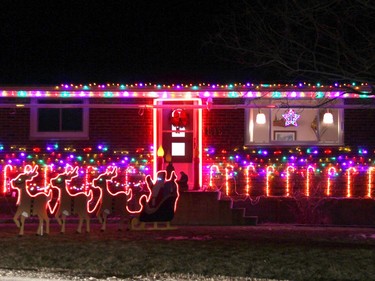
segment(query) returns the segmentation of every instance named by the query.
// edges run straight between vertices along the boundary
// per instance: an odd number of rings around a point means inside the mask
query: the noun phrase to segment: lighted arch
[[[255,168],[253,164],[251,164],[247,166],[245,172],[246,170],[246,195],[249,195],[250,193],[250,188],[251,178],[250,174],[255,172]]]
[[[327,182],[326,195],[329,196],[331,195],[331,177],[335,175],[336,173],[336,168],[334,167],[329,167],[327,173]]]
[[[310,196],[310,182],[311,180],[310,175],[315,173],[315,168],[310,165],[309,165],[306,170],[306,190],[305,194],[306,196]]]
[[[229,170],[232,170],[233,172],[234,167],[231,165],[227,165],[225,169],[225,176],[226,180],[225,184],[226,188],[225,192],[228,197],[229,194],[229,174],[230,176]]]
[[[270,177],[273,172],[274,172],[274,167],[272,166],[268,166],[266,169],[266,196],[269,196],[270,192]]]
[[[351,197],[351,187],[353,180],[352,178],[355,173],[356,173],[356,169],[353,167],[351,167],[347,169],[347,193],[346,197]]]
[[[214,171],[216,172],[220,172],[219,167],[216,165],[212,165],[210,166],[209,177],[210,175],[209,182],[209,187],[212,188],[213,188],[213,177]]]
[[[8,173],[9,169],[11,172],[13,169],[12,165],[8,164],[6,165],[5,165],[3,173],[3,193],[6,193],[8,190],[7,185],[8,187]]]
[[[371,198],[372,196],[373,179],[372,177],[373,173],[373,172],[375,169],[374,167],[370,167],[368,170],[368,184],[367,193],[367,197]]]
[[[286,170],[286,196],[290,197],[290,174],[295,171],[295,167],[291,166],[288,166]]]

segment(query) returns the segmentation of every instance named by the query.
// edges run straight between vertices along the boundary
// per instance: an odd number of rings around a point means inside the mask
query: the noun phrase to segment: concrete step
[[[258,216],[245,216],[243,217],[244,223],[244,225],[254,225],[254,226],[258,224]]]

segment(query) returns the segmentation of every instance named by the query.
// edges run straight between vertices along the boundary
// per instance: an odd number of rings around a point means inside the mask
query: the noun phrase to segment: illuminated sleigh
[[[24,236],[24,227],[26,218],[33,216],[37,216],[39,220],[37,235],[43,235],[43,223],[44,221],[46,224],[45,234],[49,234],[49,219],[47,211],[49,202],[51,198],[52,192],[46,186],[42,189],[36,191],[32,191],[30,187],[32,182],[34,178],[38,176],[37,165],[33,167],[27,164],[24,168],[24,172],[17,175],[17,177],[13,178],[10,182],[12,188],[18,190],[17,209],[13,219],[19,229],[19,236]]]
[[[133,218],[131,222],[131,230],[156,230],[175,229],[169,224],[174,217],[179,196],[179,190],[178,185],[176,182],[177,177],[174,171],[171,174],[170,178],[166,179],[167,171],[159,171],[157,174],[157,178],[155,182],[151,179],[150,175],[146,176],[146,183],[150,193],[148,196],[141,196],[140,203],[143,207],[138,217]]]
[[[88,193],[87,190],[73,191],[73,186],[71,186],[71,182],[74,178],[78,177],[78,167],[73,168],[69,165],[67,165],[64,172],[59,174],[55,177],[50,180],[51,186],[52,188],[57,189],[58,192],[57,201],[54,207],[50,208],[51,213],[55,213],[55,217],[57,221],[61,226],[60,233],[65,233],[66,217],[68,216],[77,215],[79,219],[78,226],[76,232],[81,234],[82,230],[82,226],[84,221],[86,222],[86,232],[89,233],[90,231],[90,218],[88,210],[88,203],[92,198],[93,195],[91,189]]]

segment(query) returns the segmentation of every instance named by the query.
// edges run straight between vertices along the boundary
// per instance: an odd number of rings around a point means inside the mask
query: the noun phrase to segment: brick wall
[[[152,142],[152,110],[124,109],[113,109],[91,108],[90,113],[90,128],[88,141],[58,141],[60,146],[70,145],[76,147],[83,147],[92,146],[102,143],[107,144],[112,149],[122,149],[134,153],[138,147],[148,149]],[[203,147],[214,147],[218,152],[224,149],[229,151],[244,144],[244,120],[245,116],[244,109],[238,109],[224,110],[214,109],[210,111],[203,110]],[[44,147],[50,140],[29,141],[29,130],[30,124],[28,108],[0,108],[0,142],[4,145],[23,145]],[[346,109],[344,116],[345,128],[344,139],[345,145],[354,146],[375,146],[375,115],[373,109]],[[134,103],[149,104],[153,101],[149,99],[91,99],[90,103],[120,103],[125,104]],[[212,101],[216,104],[242,104],[242,99],[221,99],[217,98]],[[346,104],[353,104],[358,103],[367,104],[373,100],[353,99],[346,100]],[[15,103],[17,99],[7,99],[3,98],[1,103]],[[22,103],[28,103],[29,99],[22,99]]]
[[[114,149],[123,149],[128,150],[133,153],[139,148],[143,148],[148,149],[153,142],[152,117],[152,110],[139,111],[138,109],[90,109],[90,127],[89,138],[91,143],[105,143]]]
[[[344,121],[345,125],[344,134],[344,141],[345,145],[352,146],[375,146],[375,109],[346,109],[344,115]],[[344,104],[351,105],[375,105],[375,101],[372,99],[347,99]]]
[[[89,140],[56,140],[60,147],[70,146],[79,149],[100,144],[106,144],[112,150],[128,150],[130,154],[134,154],[138,148],[149,149],[153,139],[152,134],[152,110],[124,109],[114,109],[90,108]],[[0,108],[0,143],[6,146],[10,146],[14,145],[26,147],[32,147],[37,146],[43,148],[52,141],[50,140],[30,140],[29,135],[30,129],[30,110],[26,108]],[[126,99],[125,102],[121,99],[121,103],[151,103],[153,100],[139,99]],[[113,99],[102,100],[90,100],[91,103],[117,103],[120,101]],[[14,102],[14,100],[6,100],[9,102]],[[22,100],[24,104],[28,100]]]

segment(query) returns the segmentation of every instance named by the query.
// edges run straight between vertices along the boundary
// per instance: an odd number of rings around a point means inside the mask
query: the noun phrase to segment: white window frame
[[[272,111],[278,109],[273,105],[282,103],[281,101],[269,99],[260,104],[258,100],[256,104],[250,100],[246,101],[248,105],[253,103],[257,106],[246,108],[245,113],[245,145],[248,146],[284,146],[305,145],[324,146],[328,145],[335,146],[340,146],[344,145],[344,109],[336,106],[344,103],[342,100],[336,100],[335,106],[336,104],[335,110],[338,110],[337,117],[335,121],[337,128],[337,140],[333,141],[328,141],[313,139],[310,141],[299,141],[297,132],[297,141],[285,142],[272,140],[275,128],[271,125],[273,120]],[[254,137],[258,126],[263,126],[263,131],[267,130],[268,139],[264,139],[261,141],[256,141]],[[260,111],[265,114],[267,122],[263,125],[256,124],[255,115]],[[293,125],[281,129],[280,131],[292,131],[296,130]],[[319,112],[322,108],[316,108],[317,112],[317,117]],[[306,100],[306,104],[311,103],[311,100]],[[282,108],[278,110],[287,110],[287,108]],[[329,108],[328,104],[325,108]]]
[[[82,115],[83,121],[83,130],[75,132],[38,132],[38,108],[48,108],[48,104],[43,104],[43,107],[39,105],[37,97],[30,100],[31,107],[30,112],[30,139],[49,139],[68,140],[66,139],[73,140],[87,140],[89,136],[89,116],[88,99],[79,99],[83,101],[83,103],[78,105],[83,105],[83,117]],[[79,98],[73,98],[76,100]]]

